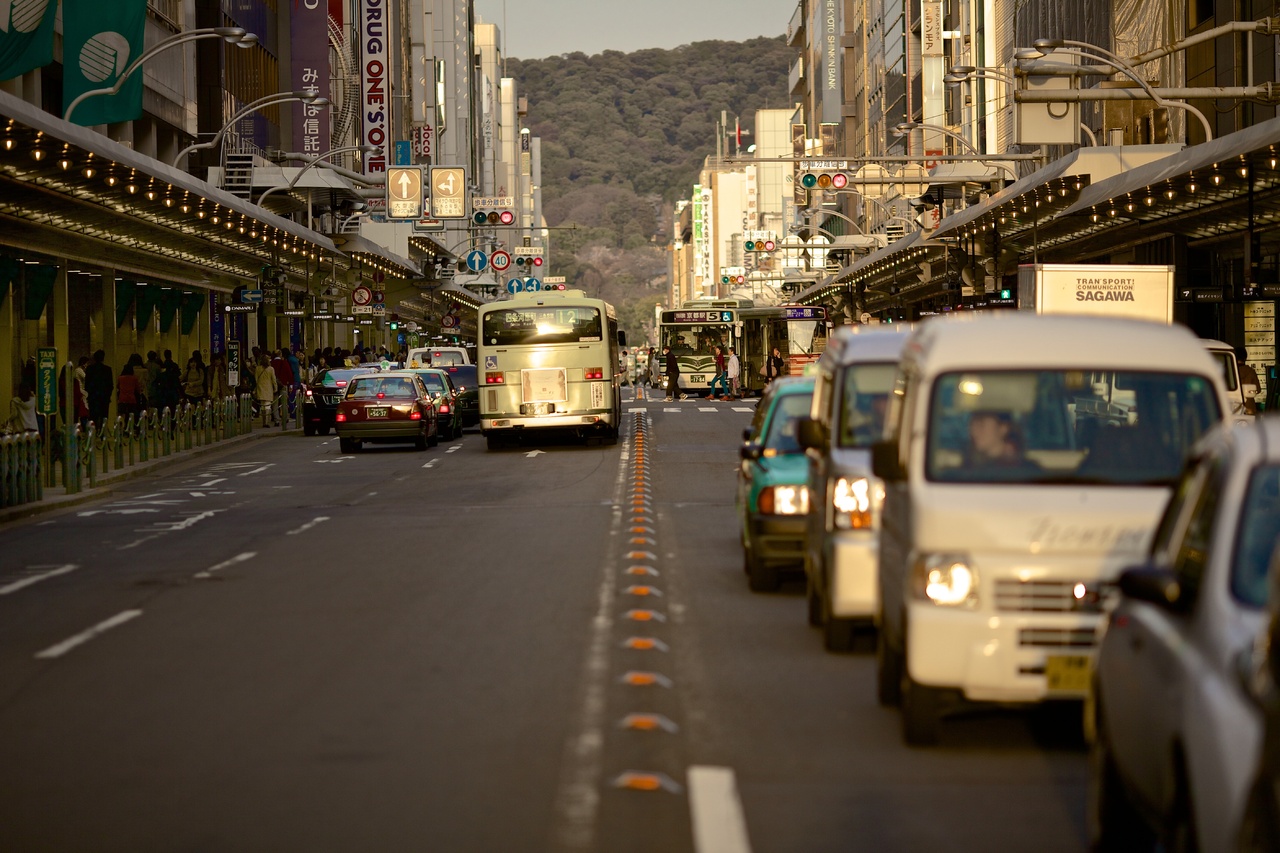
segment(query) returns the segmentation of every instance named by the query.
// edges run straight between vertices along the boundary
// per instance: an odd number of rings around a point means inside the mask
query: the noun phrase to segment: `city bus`
[[[480,423],[490,450],[531,431],[569,430],[584,438],[599,437],[610,443],[616,442],[621,421],[619,347],[623,345],[614,308],[605,301],[589,297],[581,290],[533,292],[483,306],[479,310],[477,351]]]
[[[734,347],[739,357],[740,367],[739,386],[744,394],[757,393],[764,388],[763,364],[775,346],[786,363],[786,374],[799,375],[806,364],[816,361],[825,348],[828,331],[827,312],[823,306],[780,305],[756,307],[750,299],[729,298],[685,301],[679,309],[662,311],[659,318],[659,345],[672,347],[680,367],[680,388],[676,393],[705,395],[715,374],[714,346]]]

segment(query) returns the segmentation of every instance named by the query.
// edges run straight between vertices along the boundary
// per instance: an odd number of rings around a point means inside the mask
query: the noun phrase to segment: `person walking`
[[[739,386],[740,369],[740,362],[735,350],[733,347],[729,347],[726,371],[729,383],[729,400],[736,400],[741,398]]]
[[[164,352],[164,360],[161,365],[161,370],[156,382],[157,406],[162,410],[168,408],[171,412],[175,411],[181,398],[182,390],[182,371],[173,359],[171,350],[167,349]]]
[[[728,395],[727,364],[722,346],[716,344],[713,348],[715,367],[715,374],[711,380],[709,386],[710,399],[717,400],[727,399]],[[717,391],[717,384],[720,389]]]
[[[774,347],[771,353],[766,359],[764,367],[765,368],[764,377],[767,383],[771,382],[775,379],[785,374],[785,363],[780,354],[779,347]]]
[[[679,394],[680,398],[684,399],[686,395],[679,390],[679,365],[677,357],[669,345],[663,347],[664,363],[664,374],[666,378],[667,397],[665,401],[670,402],[674,400],[675,395]]]
[[[156,408],[160,400],[159,381],[163,370],[163,366],[156,351],[152,350],[148,352],[145,364],[145,374],[141,378],[146,408]]]
[[[141,356],[136,353],[130,357],[116,381],[116,390],[119,416],[127,421],[131,415],[136,422],[144,408],[143,376],[138,371],[143,368]]]
[[[263,426],[274,425],[279,425],[279,421],[272,416],[272,405],[278,389],[278,383],[275,371],[266,354],[259,355],[257,364],[253,371],[254,387],[254,397],[257,402],[262,419]]]
[[[105,350],[99,349],[93,355],[93,359],[85,369],[84,385],[90,417],[99,432],[104,429],[115,385],[115,377],[113,371],[105,362]]]
[[[211,357],[211,361],[208,370],[208,380],[209,398],[221,406],[226,397],[233,396],[228,381],[228,372],[224,353],[216,352]]]
[[[195,405],[201,405],[207,397],[207,372],[200,350],[194,350],[186,365],[182,379],[182,393],[186,402]]]

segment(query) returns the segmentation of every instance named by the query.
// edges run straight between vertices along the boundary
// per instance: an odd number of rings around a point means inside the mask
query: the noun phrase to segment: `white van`
[[[444,367],[454,365],[466,365],[472,363],[469,351],[463,347],[445,347],[423,347],[413,348],[408,351],[404,364],[405,368],[416,367]]]
[[[1221,370],[1190,330],[1141,321],[1009,313],[932,319],[922,324],[906,342],[886,420],[886,440],[873,446],[873,470],[886,484],[880,539],[881,617],[877,640],[878,692],[882,704],[902,704],[904,740],[913,745],[936,742],[941,716],[970,702],[1025,703],[1086,697],[1102,619],[1103,591],[1124,567],[1140,562],[1189,447],[1229,412]]]
[[[904,324],[873,326],[841,326],[834,331],[817,363],[815,385],[809,418],[800,423],[798,437],[808,456],[810,507],[806,537],[805,567],[809,623],[822,628],[825,647],[832,652],[852,649],[858,628],[871,627],[879,612],[878,570],[879,522],[884,485],[871,471],[871,446],[882,438],[888,399],[894,384],[900,354],[910,328]]]

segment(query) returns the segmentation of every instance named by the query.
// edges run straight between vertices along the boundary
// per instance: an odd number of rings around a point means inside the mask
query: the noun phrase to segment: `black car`
[[[326,435],[334,428],[336,414],[339,402],[345,393],[348,382],[354,376],[380,370],[375,364],[351,368],[327,368],[318,373],[313,382],[305,387],[302,403],[302,422],[304,434],[308,436]]]
[[[459,394],[458,405],[461,416],[461,425],[465,427],[478,425],[480,421],[478,394],[478,369],[475,364],[467,365],[449,365],[443,368],[449,375]]]

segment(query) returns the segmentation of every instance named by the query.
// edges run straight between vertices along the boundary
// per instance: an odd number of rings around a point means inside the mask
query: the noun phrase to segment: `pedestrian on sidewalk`
[[[128,360],[116,382],[116,388],[118,408],[118,415],[127,421],[132,415],[135,422],[143,411],[144,397],[142,378],[139,374],[143,367],[141,356],[135,352]]]
[[[254,384],[254,397],[258,404],[263,426],[274,425],[279,425],[278,419],[272,416],[272,405],[278,389],[278,383],[275,372],[265,352],[258,356],[258,362],[253,372]]]
[[[215,352],[211,357],[211,361],[208,368],[209,396],[216,404],[221,405],[226,398],[233,395],[228,383],[228,370],[223,352]]]
[[[39,432],[40,428],[36,407],[36,400],[34,389],[25,382],[21,382],[10,402],[9,417],[5,424],[4,433],[13,434],[19,434]]]
[[[200,350],[195,350],[188,361],[182,379],[182,390],[186,402],[197,406],[202,404],[207,396],[207,370]]]
[[[111,367],[105,363],[105,351],[100,349],[94,352],[92,362],[85,367],[84,387],[88,405],[90,418],[100,433],[105,427],[112,396],[115,386],[115,376]]]
[[[721,400],[728,398],[728,381],[726,360],[722,346],[718,345],[713,347],[715,367],[715,373],[709,385],[710,399]]]

